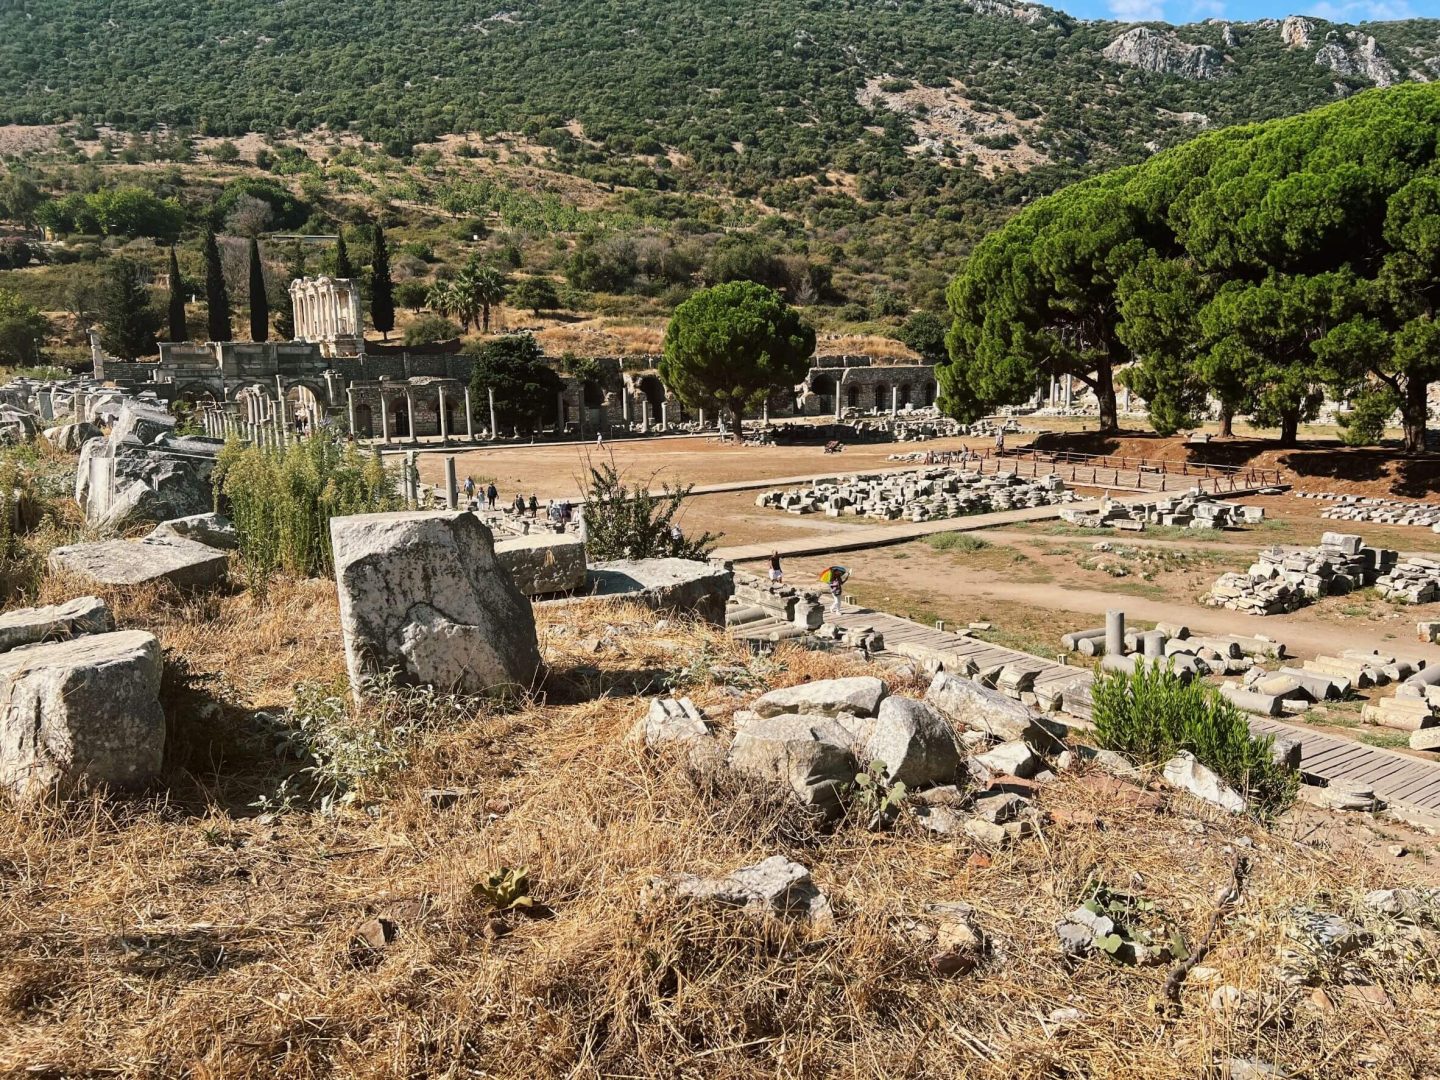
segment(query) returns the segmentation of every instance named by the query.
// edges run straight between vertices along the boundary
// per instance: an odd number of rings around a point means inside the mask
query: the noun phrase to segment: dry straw
[[[857,661],[791,648],[757,661],[716,630],[674,623],[658,629],[652,612],[594,604],[538,615],[551,680],[520,705],[470,705],[350,807],[256,816],[247,806],[278,766],[254,740],[253,711],[287,706],[297,681],[343,678],[333,587],[309,580],[273,585],[262,604],[246,593],[189,601],[156,593],[115,597],[122,623],[156,629],[185,680],[166,691],[182,747],[164,785],[139,800],[95,796],[60,806],[8,810],[0,841],[0,1074],[17,1076],[258,1077],[1200,1077],[1215,1054],[1272,1061],[1302,1076],[1420,1077],[1440,1073],[1433,939],[1420,937],[1402,961],[1368,967],[1396,1007],[1353,1004],[1328,1013],[1272,978],[1289,908],[1304,904],[1348,912],[1362,889],[1396,883],[1400,873],[1335,846],[1364,827],[1341,827],[1321,843],[1302,816],[1267,831],[1167,797],[1158,811],[1117,796],[1115,787],[1066,778],[1043,793],[1055,821],[1009,851],[929,838],[907,819],[894,832],[868,832],[859,819],[826,829],[770,789],[645,750],[623,738],[651,697],[676,681],[726,729],[739,697],[726,684],[761,679],[780,684],[860,671]],[[1221,923],[1207,981],[1191,975],[1177,1016],[1157,1011],[1166,969],[1125,969],[1101,958],[1065,965],[1052,928],[1094,877],[1151,898],[1192,937],[1204,933],[1237,843],[1247,844],[1254,870],[1239,908]],[[716,874],[779,852],[806,865],[834,903],[838,923],[830,933],[664,900],[641,904],[649,878],[677,871]],[[976,972],[937,976],[911,924],[932,901],[969,902],[992,950]],[[500,866],[528,867],[540,917],[508,917],[503,937],[471,887]],[[1251,1016],[1216,1016],[1207,999],[1221,981],[1269,996]],[[388,945],[357,947],[356,927],[379,916],[395,928]]]

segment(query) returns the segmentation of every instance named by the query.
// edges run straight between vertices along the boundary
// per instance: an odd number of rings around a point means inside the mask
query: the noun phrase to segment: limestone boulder
[[[27,645],[65,640],[87,634],[105,633],[115,630],[114,618],[107,604],[98,597],[84,596],[61,604],[13,610],[0,615],[0,654]]]
[[[156,537],[152,535],[138,540],[120,539],[57,547],[50,552],[47,562],[51,572],[74,576],[88,583],[107,586],[132,586],[164,581],[182,590],[195,590],[213,587],[224,578],[228,568],[228,555],[223,551],[186,539]]]
[[[155,538],[188,540],[221,550],[234,550],[239,548],[239,535],[233,523],[225,516],[211,512],[174,519],[160,523],[149,535]]]
[[[23,797],[34,797],[59,786],[82,782],[128,787],[143,783],[161,767],[165,737],[165,720],[158,698],[162,674],[161,645],[153,635],[136,630],[80,636],[69,641],[20,647],[0,657],[0,785]]]
[[[473,695],[502,687],[530,687],[541,664],[532,609],[496,557],[491,531],[471,512],[402,512],[332,518],[331,531],[347,665],[353,690],[361,693],[370,678],[390,670],[403,682],[433,687]]]
[[[728,759],[730,766],[739,772],[762,779],[786,784],[800,802],[829,814],[840,813],[844,788],[853,782],[857,771],[850,732],[831,717],[812,715],[786,715],[753,720],[734,736]]]
[[[639,719],[630,732],[630,739],[652,746],[668,743],[680,743],[710,737],[711,729],[703,714],[688,697],[678,698],[657,698],[652,701],[645,716]]]
[[[1243,813],[1247,805],[1244,797],[1225,784],[1217,774],[1202,764],[1189,751],[1181,751],[1164,766],[1162,774],[1167,784],[1234,814]]]
[[[113,472],[107,489],[102,492],[92,478],[85,502],[87,520],[102,528],[117,528],[139,521],[160,522],[209,512],[213,505],[213,491],[210,479],[214,463],[213,459],[195,456],[181,456],[135,448],[117,450],[113,457]]]
[[[119,414],[111,428],[110,437],[112,444],[118,446],[126,442],[135,442],[146,446],[173,430],[178,419],[162,406],[128,398],[120,405]]]
[[[892,782],[903,782],[909,789],[953,781],[960,764],[960,756],[952,730],[946,720],[932,707],[922,702],[902,697],[887,697],[880,704],[874,727],[861,756],[862,764],[877,760],[884,762],[887,775]]]
[[[1022,703],[971,680],[945,672],[938,672],[932,681],[925,699],[953,724],[983,732],[1000,741],[1026,740],[1042,748],[1053,746],[1058,750],[1064,747],[1041,716]]]
[[[755,913],[807,921],[826,929],[833,923],[833,912],[828,899],[814,883],[807,868],[780,855],[776,855],[718,878],[704,878],[689,874],[678,874],[652,879],[648,886],[652,895],[673,895],[723,907],[747,910]]]
[[[42,434],[50,444],[58,450],[70,453],[79,453],[85,443],[92,439],[100,438],[102,434],[98,427],[88,422],[63,424],[45,429]]]
[[[513,538],[497,541],[495,547],[497,557],[522,593],[529,597],[572,592],[585,588],[587,575],[587,564],[584,543],[578,535],[548,533]]]
[[[1027,779],[1034,777],[1045,767],[1043,762],[1024,741],[1016,740],[1001,744],[984,753],[977,755],[971,759],[972,772],[987,778],[1006,775]]]
[[[593,596],[623,598],[641,603],[657,611],[691,615],[717,625],[724,626],[726,605],[734,590],[733,573],[713,563],[667,558],[663,559],[620,560],[592,563],[587,574],[587,586]]]
[[[790,713],[801,713],[833,716],[842,712],[860,716],[875,716],[886,693],[885,684],[878,678],[867,676],[814,681],[771,691],[758,698],[751,707],[759,716],[766,717]]]
[[[11,407],[0,407],[0,443],[11,444],[23,444],[34,440],[39,429],[34,416],[27,411]]]

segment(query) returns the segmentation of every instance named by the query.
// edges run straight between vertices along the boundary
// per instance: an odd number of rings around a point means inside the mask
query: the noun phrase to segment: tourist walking
[[[1003,453],[1005,446],[1005,440],[1004,431],[1001,430],[996,433],[994,446],[997,453]]]
[[[522,494],[517,493],[513,505],[514,511],[518,519],[524,519],[526,511],[526,503]]]
[[[467,475],[464,482],[464,497],[469,504],[474,501],[476,486],[472,477]]]
[[[497,508],[498,494],[498,490],[492,480],[488,486],[485,493],[488,504],[488,508],[493,511]]]
[[[538,518],[539,507],[538,498],[533,492],[529,500],[529,515],[532,520]]]
[[[772,550],[769,560],[769,578],[772,591],[777,588],[783,586],[783,571],[780,557],[777,550]]]
[[[844,579],[837,577],[832,579],[829,585],[833,603],[832,610],[836,615],[842,614],[842,595],[844,583]]]

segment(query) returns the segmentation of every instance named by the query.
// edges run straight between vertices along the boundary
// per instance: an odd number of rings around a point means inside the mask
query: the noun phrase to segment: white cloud
[[[1192,22],[1211,18],[1220,19],[1226,17],[1226,6],[1223,0],[1192,0],[1189,10],[1189,18]]]
[[[1126,22],[1161,21],[1165,19],[1164,5],[1158,0],[1108,0],[1109,10],[1115,19]]]

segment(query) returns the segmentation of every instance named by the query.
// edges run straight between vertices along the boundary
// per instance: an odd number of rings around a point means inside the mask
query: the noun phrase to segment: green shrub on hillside
[[[1188,750],[1236,790],[1246,795],[1262,812],[1278,812],[1294,799],[1298,774],[1272,761],[1273,738],[1252,736],[1245,716],[1211,687],[1201,682],[1186,683],[1169,667],[1142,664],[1132,674],[1106,673],[1097,678],[1092,691],[1096,736],[1102,747],[1127,754],[1141,762],[1163,762],[1181,750]]]
[[[336,516],[397,510],[404,507],[393,476],[385,469],[378,455],[371,456],[322,436],[292,443],[283,450],[229,443],[221,453],[214,479],[217,494],[225,499],[240,539],[240,554],[251,577],[259,580],[280,569],[300,576],[323,576],[334,568],[328,521]]]

